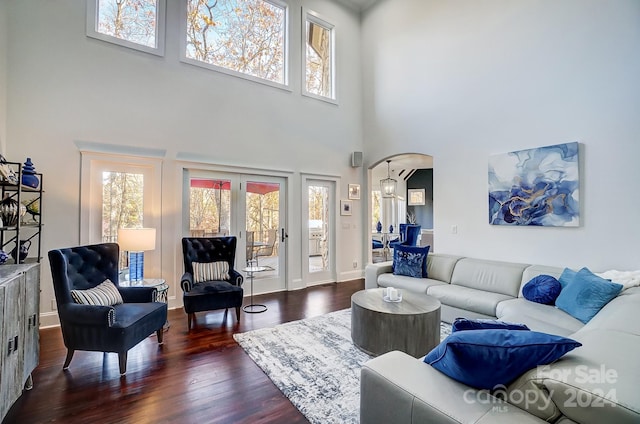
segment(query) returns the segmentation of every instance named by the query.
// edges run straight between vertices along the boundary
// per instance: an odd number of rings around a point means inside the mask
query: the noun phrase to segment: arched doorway
[[[399,229],[401,224],[411,223],[421,225],[421,230],[417,244],[422,245],[430,245],[432,252],[434,243],[433,224],[433,157],[429,155],[413,153],[404,153],[383,158],[371,165],[368,170],[368,196],[369,200],[368,211],[370,233],[369,242],[370,246],[368,262],[378,262],[392,259],[391,254],[390,244],[400,238]],[[395,185],[395,189],[390,192],[388,187],[383,187],[383,180],[393,180],[391,186]]]

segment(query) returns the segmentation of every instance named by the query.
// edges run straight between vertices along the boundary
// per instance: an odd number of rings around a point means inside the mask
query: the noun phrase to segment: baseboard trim
[[[360,269],[356,270],[345,272],[340,273],[338,277],[338,282],[341,282],[354,280],[362,278],[364,278],[364,270]]]

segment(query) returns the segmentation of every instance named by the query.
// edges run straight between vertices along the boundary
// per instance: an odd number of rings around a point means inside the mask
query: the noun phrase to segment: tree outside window
[[[190,184],[190,204],[189,208],[190,224],[190,235],[195,236],[228,235],[230,230],[231,210],[231,195],[230,186],[231,182],[228,180],[220,180],[193,178]]]
[[[309,11],[306,15],[305,58],[305,91],[310,94],[331,99],[335,98],[334,92],[333,69],[333,26],[321,20]]]
[[[285,44],[286,6],[263,0],[187,0],[186,58],[207,64],[220,67],[254,77],[286,85],[285,58]]]
[[[144,183],[143,174],[139,174],[118,172],[103,172],[102,233],[102,242],[117,242],[117,233],[119,228],[143,228],[143,199]]]
[[[164,55],[164,21],[166,0],[87,0],[87,35],[101,40],[158,55]]]
[[[157,11],[156,0],[98,0],[98,31],[104,34],[112,36],[117,38],[152,47],[156,47],[156,27]]]

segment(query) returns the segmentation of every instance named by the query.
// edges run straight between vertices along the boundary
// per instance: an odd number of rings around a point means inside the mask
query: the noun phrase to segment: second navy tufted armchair
[[[126,374],[127,351],[156,331],[158,343],[163,343],[163,327],[167,319],[167,304],[156,301],[156,289],[152,287],[119,287],[118,282],[118,274],[119,246],[114,243],[99,244],[52,250],[48,252],[58,312],[64,343],[68,350],[63,369],[68,369],[75,350],[110,352],[118,353],[120,374]],[[107,306],[75,303],[71,290],[82,290],[93,289],[108,279],[115,285],[124,303]]]
[[[183,291],[183,305],[188,317],[188,331],[190,331],[196,312],[225,309],[225,318],[228,308],[236,308],[236,317],[239,323],[240,317],[240,310],[243,299],[243,276],[234,269],[235,257],[237,240],[235,236],[226,237],[186,237],[182,239],[184,266],[185,271],[181,281],[181,287]],[[228,266],[228,279],[211,279],[200,281],[194,275],[194,262],[201,264],[209,264],[217,262],[226,262]]]

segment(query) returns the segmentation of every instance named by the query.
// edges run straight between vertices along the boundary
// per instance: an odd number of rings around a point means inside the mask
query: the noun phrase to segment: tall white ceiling
[[[359,11],[363,11],[365,10],[377,2],[379,0],[336,0],[350,7],[355,10]]]

